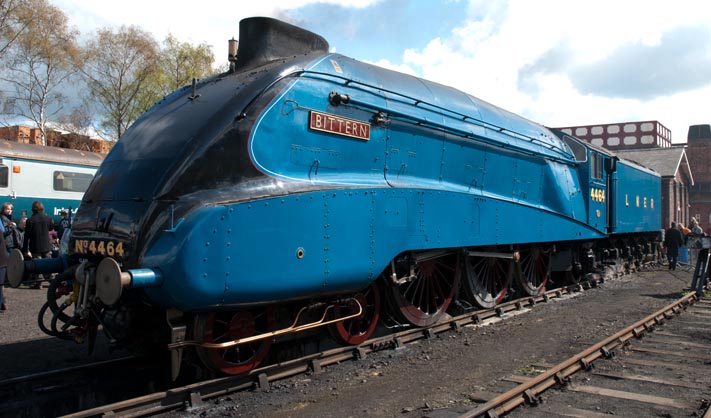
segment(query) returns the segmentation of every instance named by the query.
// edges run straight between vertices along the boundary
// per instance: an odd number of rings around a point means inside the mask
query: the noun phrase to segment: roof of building
[[[615,150],[616,154],[621,158],[633,161],[656,171],[663,177],[676,177],[680,170],[686,173],[692,186],[694,183],[692,174],[686,154],[686,146],[674,146],[670,148],[654,148],[626,150]]]

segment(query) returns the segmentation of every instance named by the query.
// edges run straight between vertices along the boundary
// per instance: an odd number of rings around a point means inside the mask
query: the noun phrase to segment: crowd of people
[[[679,254],[679,248],[684,247],[686,237],[691,235],[696,236],[702,236],[706,235],[695,218],[692,218],[690,226],[691,228],[686,227],[681,223],[671,222],[671,227],[665,231],[664,241],[664,247],[666,250],[669,270],[676,270]]]
[[[7,202],[2,204],[0,211],[0,231],[4,239],[6,251],[0,251],[0,312],[7,311],[7,306],[3,291],[9,254],[14,249],[20,250],[26,259],[34,259],[49,258],[57,255],[60,240],[69,223],[66,211],[61,211],[62,218],[59,224],[55,226],[53,219],[45,213],[44,205],[39,201],[34,201],[32,205],[32,214],[29,218],[22,216],[18,221],[13,220],[14,204]],[[39,289],[45,277],[39,276],[32,282],[31,287]]]

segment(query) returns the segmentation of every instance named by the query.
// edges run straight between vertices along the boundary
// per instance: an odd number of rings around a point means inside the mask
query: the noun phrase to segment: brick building
[[[27,143],[32,143],[37,144],[37,136],[31,128],[24,126],[10,126],[6,127],[0,127],[0,138],[6,139],[10,139],[16,142]]]
[[[612,150],[627,149],[650,148],[669,148],[672,146],[671,137],[671,131],[658,121],[641,121],[639,122],[628,122],[579,126],[557,128],[568,134],[576,137],[597,146]]]
[[[689,162],[694,169],[695,183],[691,190],[690,199],[691,209],[692,213],[700,219],[702,228],[711,234],[711,125],[690,125],[687,138]]]
[[[93,139],[87,136],[74,133],[64,133],[53,130],[46,130],[47,146],[53,146],[95,152],[104,154],[108,153],[113,146],[114,142],[97,139]],[[25,126],[9,126],[7,127],[0,127],[0,139],[5,139],[16,142],[34,144],[41,144],[41,131],[37,128],[32,128]]]

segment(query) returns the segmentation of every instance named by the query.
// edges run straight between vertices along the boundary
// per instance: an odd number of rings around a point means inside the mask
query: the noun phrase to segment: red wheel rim
[[[271,331],[273,321],[271,308],[257,308],[250,310],[223,312],[218,312],[196,315],[194,328],[195,338],[203,342],[218,343],[231,341]],[[271,339],[266,339],[225,348],[215,349],[197,347],[198,355],[205,365],[211,369],[226,374],[235,375],[245,373],[257,367],[265,357],[271,344]]]
[[[380,314],[380,292],[378,286],[374,283],[363,292],[356,295],[355,297],[362,306],[363,312],[358,316],[354,318],[333,324],[329,328],[335,340],[341,344],[348,345],[358,345],[370,338],[376,329]],[[350,315],[358,312],[358,306],[353,302],[336,305],[333,313],[336,318]]]
[[[504,298],[511,280],[512,270],[512,263],[509,259],[490,257],[466,257],[465,263],[465,278],[463,282],[464,291],[470,302],[482,308],[492,308]]]
[[[415,279],[401,284],[393,284],[389,277],[387,278],[397,313],[405,321],[416,326],[427,326],[433,324],[444,315],[452,299],[458,285],[460,272],[458,254],[449,254],[436,258],[416,263],[414,267]],[[398,277],[406,272],[399,272]]]
[[[537,295],[545,291],[545,286],[550,274],[550,256],[538,246],[533,246],[521,251],[520,260],[517,264],[517,270],[516,274],[517,282],[522,291],[528,295],[533,296]]]

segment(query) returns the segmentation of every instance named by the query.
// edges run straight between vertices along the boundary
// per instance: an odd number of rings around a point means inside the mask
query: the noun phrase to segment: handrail
[[[514,138],[527,140],[533,143],[537,143],[541,146],[559,154],[564,155],[569,158],[561,158],[562,161],[571,162],[569,155],[562,149],[546,143],[537,138],[518,132],[509,129],[470,115],[463,114],[441,106],[382,87],[372,85],[345,77],[336,75],[329,73],[310,70],[303,70],[298,72],[303,75],[315,75],[329,77],[343,81],[343,86],[357,85],[365,87],[370,94],[377,94],[373,91],[383,92],[400,98],[403,103],[418,107],[427,106],[435,110],[439,111],[442,116],[471,124],[495,131]],[[460,136],[464,136],[470,138],[475,137],[473,133],[439,124],[437,123],[398,112],[362,101],[357,101],[351,98],[350,103],[382,111],[391,115],[396,114],[401,117],[405,117],[415,120],[420,124],[426,124],[433,127],[439,127],[443,126],[448,129],[451,129]]]

